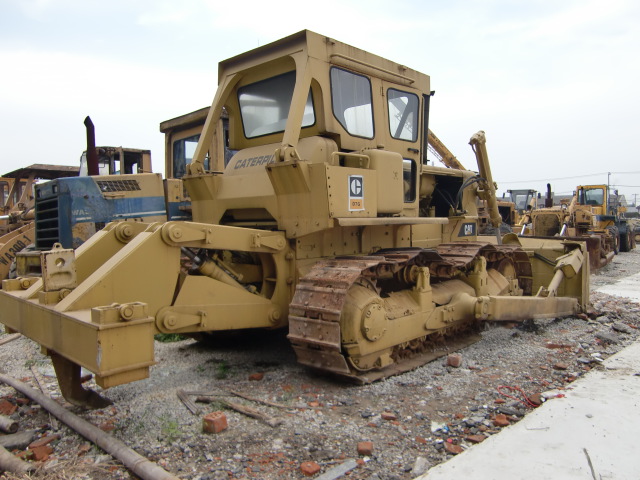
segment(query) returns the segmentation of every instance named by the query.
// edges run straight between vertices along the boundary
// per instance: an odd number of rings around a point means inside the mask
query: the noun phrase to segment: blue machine
[[[191,213],[186,206],[190,203],[182,199],[167,202],[164,185],[160,174],[143,174],[73,177],[56,179],[37,186],[35,196],[36,250],[50,250],[55,243],[59,243],[65,248],[76,248],[111,221],[123,220],[145,222],[164,222],[168,220],[191,220]]]

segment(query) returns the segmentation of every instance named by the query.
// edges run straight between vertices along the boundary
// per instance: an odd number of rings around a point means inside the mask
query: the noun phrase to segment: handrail
[[[344,156],[347,157],[358,158],[366,161],[364,165],[361,165],[361,169],[362,168],[368,169],[370,164],[370,157],[366,155],[346,152],[332,152],[331,157],[332,155],[332,164],[338,164],[339,162],[336,157]]]

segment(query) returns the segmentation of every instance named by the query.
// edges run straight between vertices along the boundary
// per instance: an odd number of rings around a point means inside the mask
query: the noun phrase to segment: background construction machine
[[[9,330],[21,332],[41,344],[51,356],[63,395],[71,402],[101,407],[105,399],[81,386],[80,365],[95,373],[97,383],[104,388],[147,377],[154,360],[153,333],[208,334],[221,331],[289,326],[288,336],[300,362],[313,368],[365,382],[413,368],[444,353],[433,346],[474,331],[483,321],[515,321],[571,315],[583,311],[588,304],[589,270],[582,242],[497,236],[494,240],[478,239],[477,195],[489,202],[492,221],[499,217],[483,132],[472,136],[480,173],[427,164],[430,77],[404,66],[306,30],[219,63],[219,86],[183,181],[192,203],[193,221],[158,223],[112,222],[74,251],[57,246],[42,255],[42,277],[5,280],[0,295],[0,320]],[[236,152],[227,163],[210,145],[222,132],[220,120],[224,109],[228,114],[228,148]]]
[[[508,196],[503,195],[503,200],[510,202],[513,206],[513,220],[511,224],[513,232],[520,235],[532,233],[526,229],[531,222],[531,212],[537,208],[539,196],[536,190],[528,189],[514,189],[512,190],[507,190]]]
[[[161,175],[152,173],[151,152],[147,150],[118,147],[95,147],[95,132],[91,119],[87,116],[85,123],[87,130],[87,149],[82,155],[80,161],[80,175],[76,177],[61,178],[36,186],[35,213],[36,242],[34,247],[38,250],[50,250],[55,243],[67,248],[76,248],[111,221],[121,220],[138,221],[166,221],[165,189]],[[23,265],[31,272],[34,261],[23,255],[18,272],[25,273]]]
[[[615,254],[621,251],[626,252],[635,247],[635,236],[632,228],[618,208],[616,194],[611,197],[607,185],[590,185],[586,186],[578,186],[569,205],[564,205],[538,209],[533,210],[530,214],[531,222],[531,234],[538,237],[549,237],[556,236],[578,240],[583,240],[587,243],[592,270],[600,268],[611,262]],[[546,196],[550,197],[550,185]]]
[[[152,174],[151,155],[150,150],[103,146],[95,147],[95,130],[90,118],[84,119],[87,130],[87,150],[82,153],[79,167],[64,167],[69,171],[73,170],[78,177],[72,177],[61,174],[57,180],[40,184],[35,189],[35,205],[32,194],[30,215],[37,220],[30,226],[28,246],[35,239],[34,249],[20,252],[16,257],[18,275],[37,276],[41,275],[40,251],[50,249],[58,243],[66,248],[76,248],[111,221],[148,222],[174,220],[187,220],[191,218],[190,201],[180,179],[192,157],[209,107],[161,122],[160,129],[165,135],[167,145],[165,163],[168,178],[164,182],[159,174]],[[219,159],[229,155],[224,142],[217,142],[211,148],[219,149]],[[225,117],[220,120],[222,131],[225,131]],[[26,237],[19,242],[26,242]]]
[[[477,211],[479,219],[478,228],[478,234],[483,235],[495,235],[498,227],[501,233],[508,233],[512,231],[511,227],[517,222],[517,216],[515,206],[512,201],[503,199],[496,202],[499,214],[502,219],[500,225],[496,228],[493,223],[488,205],[486,200],[479,198],[477,200]],[[467,170],[458,160],[455,156],[433,132],[429,129],[428,134],[428,150],[432,152],[438,160],[447,167],[462,170]]]
[[[2,201],[2,214],[0,218],[0,279],[6,279],[15,269],[15,259],[17,254],[34,242],[35,234],[34,220],[35,216],[34,203],[34,189],[37,182],[68,176],[78,175],[78,167],[38,164],[34,164],[27,167],[21,168],[5,174],[0,180],[0,193]]]
[[[160,123],[160,131],[165,134],[166,153],[165,160],[166,179],[152,171],[150,150],[146,150],[118,147],[95,147],[95,135],[92,124],[87,125],[88,147],[81,157],[80,178],[66,178],[38,186],[35,207],[37,213],[36,230],[36,246],[39,250],[50,249],[58,242],[65,248],[76,248],[111,221],[153,222],[158,221],[191,219],[190,201],[181,180],[192,158],[209,108],[205,108]],[[229,155],[225,142],[215,137],[208,149],[219,159]],[[220,119],[221,132],[225,132],[226,116]],[[211,165],[213,170],[224,170],[223,159],[220,165]],[[90,162],[97,164],[92,175],[88,175]],[[89,161],[87,153],[96,151],[96,159]],[[205,164],[209,169],[208,156]]]
[[[505,198],[514,203],[518,217],[521,217],[531,210],[537,208],[538,204],[537,205],[538,198],[536,190],[528,189],[511,189],[507,190],[508,196]]]
[[[613,238],[615,251],[629,252],[635,245],[635,235],[623,213],[627,208],[620,205],[618,191],[612,192],[608,185],[590,185],[578,186],[576,190],[574,212],[586,212],[591,214],[592,223],[591,228],[593,232],[606,233]]]

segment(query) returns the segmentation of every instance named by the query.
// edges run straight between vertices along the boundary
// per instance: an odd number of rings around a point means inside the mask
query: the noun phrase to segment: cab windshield
[[[98,175],[109,175],[113,173],[111,163],[111,158],[105,155],[98,155],[98,168],[99,170]],[[88,176],[88,165],[86,152],[83,152],[80,161],[80,165],[79,176]]]
[[[253,138],[284,131],[292,100],[295,83],[295,70],[284,74],[238,88],[238,98],[244,131],[245,138]],[[312,96],[310,91],[307,100],[302,123],[302,127],[307,127],[315,124],[315,113],[313,107]]]
[[[593,188],[587,189],[585,188],[580,191],[581,194],[579,199],[579,203],[585,205],[604,205],[604,189],[600,188]]]

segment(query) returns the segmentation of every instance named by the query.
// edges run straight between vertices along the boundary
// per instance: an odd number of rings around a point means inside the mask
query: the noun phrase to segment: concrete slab
[[[613,284],[601,286],[596,289],[597,291],[611,295],[629,298],[635,301],[640,301],[640,274],[635,274]]]
[[[500,480],[580,479],[585,480],[640,480],[640,457],[636,446],[640,433],[640,340],[606,360],[603,369],[593,370],[575,382],[564,393],[566,397],[550,399],[520,421],[452,459],[433,468],[415,480],[446,480],[466,478]],[[597,290],[611,294],[640,300],[640,275],[634,275],[615,285],[602,287]]]
[[[550,399],[520,421],[450,460],[431,469],[418,479],[446,480],[467,478],[501,480],[579,479],[584,480],[638,480],[640,476],[640,456],[637,449],[637,440],[640,431],[640,342],[636,342],[605,361],[603,370],[593,370],[572,384],[565,397]]]

